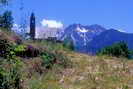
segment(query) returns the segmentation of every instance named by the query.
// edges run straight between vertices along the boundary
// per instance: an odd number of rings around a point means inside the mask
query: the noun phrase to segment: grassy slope
[[[123,88],[128,86],[133,88],[132,83],[133,85],[133,76],[132,69],[133,65],[132,64],[133,62],[128,61],[124,61],[124,59],[120,59],[105,57],[93,57],[85,55],[79,54],[77,54],[73,53],[75,54],[70,54],[70,56],[73,55],[72,59],[75,65],[74,69],[73,67],[73,72],[70,77],[66,77],[66,79],[68,78],[70,84],[72,84],[72,89],[98,89],[96,88],[105,89],[116,89]],[[71,87],[70,85],[69,87]]]
[[[100,57],[94,56],[96,57],[89,56],[82,54],[71,52],[66,52],[67,56],[71,59],[73,63],[73,68],[61,69],[56,66],[52,68],[54,69],[47,71],[49,72],[45,74],[41,76],[42,77],[36,75],[29,81],[29,85],[31,85],[31,88],[34,89],[133,89],[133,61],[130,60],[128,61],[124,59],[119,58],[107,57]]]
[[[123,58],[105,57],[107,56],[102,57],[94,56],[89,56],[87,55],[74,52],[72,52],[63,48],[62,45],[58,44],[49,43],[45,42],[40,43],[38,42],[27,42],[26,40],[25,44],[32,44],[36,46],[50,51],[57,50],[62,52],[72,61],[73,65],[72,67],[67,68],[63,68],[56,65],[54,65],[52,69],[48,70],[45,70],[41,75],[35,70],[41,70],[42,66],[41,65],[41,61],[42,61],[40,57],[30,59],[26,60],[22,60],[24,61],[24,66],[22,67],[24,79],[23,83],[24,89],[133,89],[133,61],[131,60],[127,60]]]

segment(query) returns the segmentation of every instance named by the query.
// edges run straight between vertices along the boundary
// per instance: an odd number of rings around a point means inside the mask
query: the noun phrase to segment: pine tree
[[[118,57],[124,57],[128,58],[130,54],[130,52],[128,48],[128,45],[123,41],[116,43],[111,46],[110,46],[103,48],[99,53],[98,51],[98,55],[106,55]]]
[[[35,17],[34,13],[32,13],[30,19],[30,36],[33,41],[35,38],[35,27],[36,29]]]
[[[8,1],[10,0],[0,0],[0,4],[4,4],[2,5],[8,4]]]
[[[10,11],[6,11],[3,13],[4,14],[0,16],[0,27],[5,28],[9,30],[13,27],[13,21],[12,12]]]
[[[65,38],[63,42],[63,46],[71,50],[74,50],[74,44],[72,39],[68,37],[69,38]]]

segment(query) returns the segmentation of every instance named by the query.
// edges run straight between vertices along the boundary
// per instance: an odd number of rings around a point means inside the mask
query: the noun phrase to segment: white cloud
[[[54,20],[50,20],[44,19],[41,21],[42,26],[50,28],[63,28],[63,26],[62,22]]]

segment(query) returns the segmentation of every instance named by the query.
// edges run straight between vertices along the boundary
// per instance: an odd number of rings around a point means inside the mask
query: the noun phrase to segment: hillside
[[[124,59],[119,58],[107,57],[96,57],[89,56],[82,54],[71,52],[66,55],[71,59],[73,63],[73,67],[72,68],[60,69],[53,68],[52,70],[48,71],[47,75],[37,76],[30,80],[30,82],[32,89],[133,89],[133,61],[128,61]]]
[[[63,78],[61,80],[62,83],[65,88],[66,89],[133,89],[132,82],[133,84],[133,69],[132,71],[133,65],[133,61],[126,61],[125,59],[121,58],[105,57],[92,56],[88,56],[83,54],[73,53],[71,53],[67,55],[70,56],[72,61],[73,61],[74,65],[75,66],[71,69],[68,69],[64,71]]]
[[[15,56],[11,57],[10,60],[6,60],[6,58],[0,58],[0,75],[4,76],[0,78],[2,79],[3,77],[7,79],[7,81],[9,77],[10,81],[5,82],[6,87],[11,86],[9,89],[133,89],[133,60],[128,60],[124,58],[119,58],[104,56],[91,56],[71,51],[66,48],[63,47],[61,43],[56,43],[44,41],[30,41],[32,40],[26,41],[22,41],[21,45],[16,43],[16,39],[14,39],[11,38],[13,38],[9,32],[7,36],[7,32],[0,32],[4,34],[2,34],[0,40],[1,41],[4,39],[10,41],[10,39],[12,39],[10,43],[17,44],[14,46],[19,48],[19,53]],[[19,84],[19,88],[13,88],[14,81],[15,81],[15,84]],[[34,52],[36,53],[36,49],[40,52],[44,54],[37,54],[35,57]],[[27,48],[27,44],[29,48],[29,44],[30,46],[30,52],[26,47],[26,50],[21,50],[26,46]],[[13,74],[13,79],[16,78],[13,81],[9,74]],[[1,81],[0,82],[0,83],[4,84]],[[22,55],[21,53],[20,51],[22,51]],[[1,71],[4,70],[6,71]]]

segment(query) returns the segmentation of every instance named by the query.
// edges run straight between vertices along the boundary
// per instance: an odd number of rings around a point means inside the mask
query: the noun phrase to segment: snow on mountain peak
[[[83,33],[89,32],[88,31],[88,30],[84,28],[77,27],[77,31]]]

